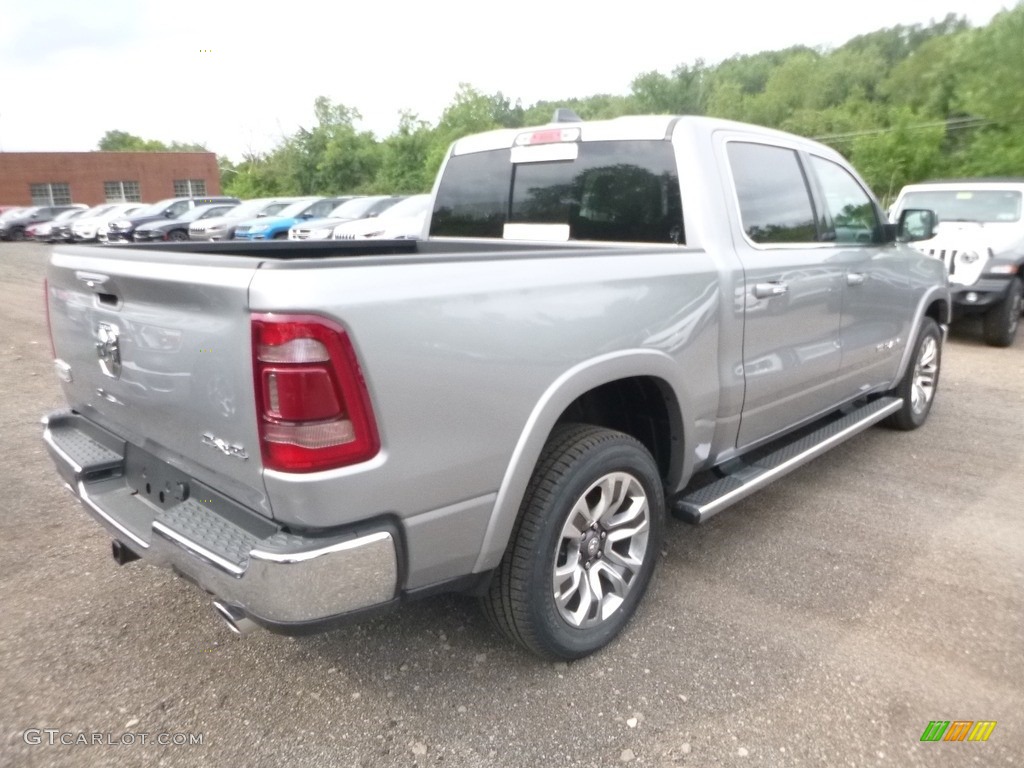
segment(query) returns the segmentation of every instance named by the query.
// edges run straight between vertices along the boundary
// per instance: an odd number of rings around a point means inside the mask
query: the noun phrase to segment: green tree
[[[967,38],[960,59],[960,78],[962,82],[960,105],[962,110],[968,114],[983,117],[1006,125],[1024,122],[1024,3],[1019,3],[1014,9],[998,14],[987,27],[971,32]]]
[[[115,130],[108,130],[100,140],[97,148],[102,151],[147,151],[204,152],[209,150],[201,144],[172,141],[169,145],[157,140],[147,140],[127,132]]]
[[[893,195],[902,184],[937,175],[1020,174],[1024,160],[1024,2],[974,30],[963,18],[952,15],[928,25],[896,26],[857,36],[834,50],[817,50],[802,46],[733,57],[711,67],[701,60],[678,65],[671,73],[645,72],[634,77],[628,94],[598,94],[524,104],[501,93],[485,94],[467,83],[461,84],[435,125],[402,111],[396,131],[382,140],[359,128],[359,111],[320,96],[314,104],[315,123],[286,137],[268,154],[247,157],[236,165],[222,162],[223,188],[239,195],[364,192],[416,192],[428,190],[451,142],[473,133],[549,123],[556,107],[569,107],[585,120],[608,119],[632,113],[704,114],[764,124],[823,141],[850,157],[882,197]],[[109,131],[100,142],[103,149],[126,150],[202,148],[194,145],[148,141],[121,131]]]
[[[682,64],[676,67],[669,77],[655,71],[643,73],[635,78],[631,84],[632,101],[638,112],[649,114],[681,114],[701,115],[705,113],[707,93],[709,88],[708,77],[709,72],[703,60],[699,59],[692,65]]]
[[[599,94],[583,98],[575,97],[552,101],[542,100],[525,109],[523,126],[543,125],[550,122],[556,109],[566,108],[571,110],[584,120],[603,120],[640,112],[632,97],[607,94]]]
[[[408,193],[419,193],[429,191],[434,181],[434,175],[428,167],[427,160],[433,145],[433,131],[429,124],[410,112],[402,111],[397,131],[383,141],[381,165],[374,183],[375,190],[381,192]]]
[[[147,140],[126,132],[115,130],[108,130],[100,140],[97,148],[102,151],[168,151],[168,146],[157,140]]]
[[[892,201],[903,185],[932,177],[940,166],[946,127],[942,124],[929,123],[926,118],[904,107],[890,116],[891,124],[871,133],[866,133],[853,138],[851,160],[868,183],[885,203]]]
[[[444,110],[434,131],[425,160],[425,172],[432,177],[436,174],[452,142],[465,136],[490,130],[522,126],[522,108],[511,104],[510,100],[500,93],[490,96],[483,93],[467,83],[461,83],[451,104]]]

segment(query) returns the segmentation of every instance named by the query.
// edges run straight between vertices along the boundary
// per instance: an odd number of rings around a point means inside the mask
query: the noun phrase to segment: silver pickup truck
[[[173,569],[214,595],[215,609],[239,635],[259,626],[291,634],[317,630],[370,610],[446,590],[478,594],[489,617],[509,637],[544,657],[579,658],[610,642],[632,615],[652,575],[667,513],[698,523],[878,421],[911,430],[923,424],[934,400],[951,300],[945,266],[903,242],[932,235],[930,211],[904,210],[899,225],[888,224],[868,188],[836,152],[810,141],[761,128],[704,118],[644,117],[589,123],[567,122],[468,137],[453,144],[435,186],[427,237],[419,241],[292,243],[203,243],[105,247],[57,246],[48,269],[47,298],[56,369],[70,408],[46,417],[44,439],[65,483],[110,535],[118,564],[139,558]]]

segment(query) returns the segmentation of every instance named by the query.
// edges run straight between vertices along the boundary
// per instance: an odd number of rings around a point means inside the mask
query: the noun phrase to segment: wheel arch
[[[497,566],[508,543],[528,483],[547,440],[558,424],[569,421],[580,421],[623,431],[640,441],[653,455],[666,486],[671,486],[692,470],[693,460],[684,449],[689,437],[685,414],[693,412],[686,392],[671,383],[679,380],[677,363],[669,356],[656,350],[633,350],[614,353],[580,363],[552,382],[538,401],[522,429],[501,482],[474,571],[485,571]]]
[[[951,318],[952,304],[948,289],[936,287],[922,296],[916,312],[896,375],[889,386],[894,388],[903,377],[911,360],[920,330],[922,318],[929,317],[938,324],[944,341]]]

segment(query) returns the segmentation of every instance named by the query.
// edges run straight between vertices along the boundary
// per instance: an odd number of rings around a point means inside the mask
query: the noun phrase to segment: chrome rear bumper
[[[108,532],[145,560],[159,566],[172,568],[258,623],[278,630],[299,629],[395,600],[398,582],[397,532],[383,522],[321,535],[296,535],[242,507],[189,477],[169,484],[167,496],[142,491],[132,479],[128,456],[136,449],[80,415],[65,411],[45,418],[44,441],[66,485]]]

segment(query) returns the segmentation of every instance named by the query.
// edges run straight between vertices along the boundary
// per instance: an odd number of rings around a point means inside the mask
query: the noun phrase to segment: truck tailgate
[[[264,489],[254,401],[248,287],[260,259],[175,252],[172,258],[158,252],[118,248],[70,247],[55,249],[48,272],[47,301],[58,375],[70,408],[147,452],[270,518],[271,514]]]

